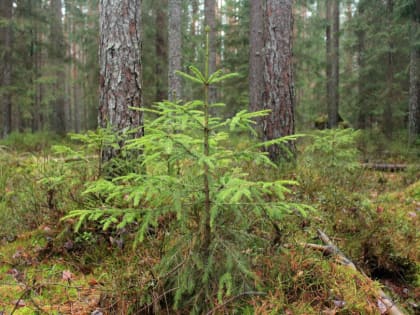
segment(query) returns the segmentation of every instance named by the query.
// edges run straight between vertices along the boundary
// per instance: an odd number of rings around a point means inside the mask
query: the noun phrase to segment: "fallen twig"
[[[20,305],[20,302],[23,301],[24,297],[29,293],[30,293],[30,289],[26,288],[19,298],[18,299],[15,304],[13,309],[10,314],[11,315],[13,315]]]
[[[365,169],[378,171],[399,172],[404,171],[408,168],[411,167],[420,168],[420,165],[414,165],[398,164],[378,163],[363,163],[362,165]]]

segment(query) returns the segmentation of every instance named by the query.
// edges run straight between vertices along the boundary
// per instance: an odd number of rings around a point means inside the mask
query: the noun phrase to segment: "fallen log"
[[[333,257],[342,265],[351,269],[354,271],[359,273],[370,280],[372,280],[362,271],[358,270],[354,263],[344,255],[341,251],[329,238],[324,232],[318,229],[317,232],[319,238],[323,241],[325,245],[313,244],[304,244],[305,247],[320,251],[322,251],[325,255]],[[398,315],[405,315],[392,300],[387,296],[383,290],[380,289],[375,292],[378,300],[378,308],[380,303],[382,305],[386,308],[386,310],[380,309],[381,314]]]
[[[365,169],[378,171],[391,172],[401,172],[406,170],[409,166],[405,164],[397,164],[379,163],[363,163],[362,165]]]

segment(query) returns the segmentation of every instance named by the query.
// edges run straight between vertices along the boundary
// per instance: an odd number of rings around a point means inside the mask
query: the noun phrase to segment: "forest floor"
[[[388,172],[360,169],[356,178],[350,177],[334,181],[335,177],[310,167],[287,173],[302,182],[295,192],[295,197],[314,206],[318,211],[308,219],[298,218],[279,224],[282,234],[275,247],[257,258],[255,270],[267,287],[268,294],[241,299],[217,308],[215,314],[387,314],[374,292],[381,286],[407,315],[420,313],[420,223],[420,177],[417,169],[400,172]],[[41,175],[50,172],[67,173],[57,162],[46,156],[3,151],[0,186],[9,198],[0,198],[0,217],[2,228],[0,232],[0,314],[129,314],[149,314],[154,298],[144,301],[136,300],[136,292],[143,292],[147,279],[141,268],[154,265],[158,259],[150,248],[131,248],[129,239],[125,245],[117,243],[115,235],[89,230],[76,234],[72,232],[72,222],[59,221],[67,202],[77,201],[81,183],[74,184],[74,189],[63,191],[65,198],[49,181],[47,190]],[[318,227],[326,232],[338,247],[366,276],[348,271],[334,260],[311,248],[306,248],[305,243],[320,243],[315,234]],[[33,208],[30,213],[8,210],[15,201],[24,209]],[[282,278],[281,286],[272,279],[273,267]],[[154,313],[171,314],[184,314],[164,308],[157,311],[153,307]],[[48,162],[54,164],[54,170],[47,167]]]

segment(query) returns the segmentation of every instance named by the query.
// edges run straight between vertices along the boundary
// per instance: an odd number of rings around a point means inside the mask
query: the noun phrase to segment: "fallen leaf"
[[[88,280],[88,284],[91,286],[94,286],[98,284],[97,280],[93,278]]]
[[[21,257],[22,255],[22,251],[18,250],[12,255],[13,260],[14,259],[17,259]]]
[[[63,246],[66,250],[70,250],[73,249],[74,245],[74,243],[70,240],[69,240],[65,242]]]
[[[409,213],[408,211],[408,216],[411,218],[416,218],[417,214],[414,212],[410,211]]]
[[[68,270],[64,270],[62,274],[62,280],[67,281],[71,281],[74,277],[74,275]]]
[[[345,301],[341,300],[333,300],[334,305],[339,308],[343,308],[345,305]]]

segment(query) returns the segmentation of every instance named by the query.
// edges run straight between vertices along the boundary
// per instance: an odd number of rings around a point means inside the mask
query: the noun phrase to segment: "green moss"
[[[36,314],[36,311],[32,308],[25,306],[26,307],[19,308],[16,310],[14,314],[19,315],[32,315]]]

